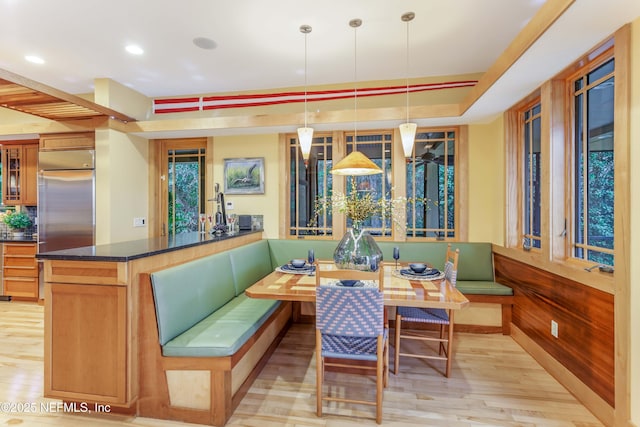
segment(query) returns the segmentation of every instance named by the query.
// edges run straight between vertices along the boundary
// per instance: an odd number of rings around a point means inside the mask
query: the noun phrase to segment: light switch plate
[[[136,227],[141,227],[145,226],[146,222],[146,221],[145,217],[135,217],[133,220],[133,226]]]

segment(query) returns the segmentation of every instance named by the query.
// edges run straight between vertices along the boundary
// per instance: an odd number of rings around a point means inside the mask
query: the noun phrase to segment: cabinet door
[[[126,286],[98,286],[79,284],[55,283],[47,283],[45,289],[45,353],[45,396],[54,398],[122,404],[126,402],[126,381],[127,377],[126,358],[127,337],[126,332],[127,315]]]
[[[41,135],[40,140],[40,149],[44,151],[55,150],[65,150],[88,149],[94,149],[95,145],[95,141],[94,132],[89,132],[87,133],[75,133],[53,134],[49,134]]]
[[[38,300],[38,287],[39,285],[37,277],[4,277],[3,281],[4,295],[11,296],[14,298],[24,300]]]
[[[3,178],[2,192],[3,202],[6,205],[13,205],[20,204],[21,200],[20,194],[21,182],[21,173],[22,151],[21,146],[10,146],[10,145],[2,150],[2,162],[3,166],[2,170]]]
[[[39,274],[37,262],[35,258],[36,248],[36,244],[26,243],[5,243],[2,245],[3,261],[3,280],[4,294],[20,299],[37,300],[39,297],[39,287],[38,278]]]
[[[2,189],[3,201],[5,205],[29,205],[33,206],[37,205],[37,178],[38,144],[8,145],[2,151],[3,173],[3,182]]]
[[[23,181],[23,185],[22,204],[33,206],[37,205],[37,175],[38,153],[38,145],[28,145],[23,147],[23,161],[22,165],[23,169],[22,175]]]

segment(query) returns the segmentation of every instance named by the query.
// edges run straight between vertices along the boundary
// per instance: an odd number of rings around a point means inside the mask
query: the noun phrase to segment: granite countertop
[[[37,238],[30,235],[25,235],[24,237],[16,238],[10,236],[0,235],[0,243],[10,242],[31,243],[37,243]]]
[[[103,245],[89,246],[46,252],[36,254],[37,259],[85,261],[101,261],[124,262],[199,245],[218,242],[254,233],[262,233],[263,230],[249,230],[239,232],[233,235],[222,234],[218,236],[196,232],[184,233],[170,238],[166,236]]]

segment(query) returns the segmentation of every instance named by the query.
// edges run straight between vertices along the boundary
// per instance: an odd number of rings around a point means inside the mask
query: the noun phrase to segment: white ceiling
[[[417,15],[409,25],[409,76],[413,78],[483,72],[489,68],[542,5],[543,0],[270,0],[186,0],[126,0],[0,0],[0,67],[72,94],[92,93],[94,78],[110,78],[150,97],[161,97],[236,91],[262,90],[304,85],[304,35],[298,30],[301,24],[310,24],[314,30],[307,36],[308,56],[307,77],[309,86],[353,82],[355,73],[358,81],[404,79],[406,75],[406,24],[399,19],[404,12],[413,11]],[[577,0],[554,25],[462,118],[438,119],[438,124],[484,120],[509,107],[625,23],[640,16],[640,0]],[[363,25],[357,31],[357,66],[354,74],[354,31],[347,23],[353,18],[363,19]],[[207,50],[194,46],[193,39],[204,36],[215,42],[216,48]],[[123,49],[131,42],[140,45],[146,52],[134,57]],[[38,66],[24,60],[25,55],[39,55],[46,63]],[[433,125],[433,120],[425,119],[419,125]]]

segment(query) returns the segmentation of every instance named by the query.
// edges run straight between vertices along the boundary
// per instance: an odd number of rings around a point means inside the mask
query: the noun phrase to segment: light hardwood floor
[[[451,376],[448,380],[441,374],[443,367],[437,363],[406,358],[401,360],[401,372],[397,376],[392,374],[384,396],[383,426],[599,426],[603,425],[510,338],[500,335],[457,334]],[[374,407],[325,403],[324,416],[318,419],[315,414],[315,374],[313,325],[296,325],[292,327],[229,421],[228,426],[376,426]],[[0,301],[0,425],[35,426],[158,426],[162,427],[192,425],[175,422],[112,415],[85,415],[42,411],[41,403],[55,406],[57,401],[43,398],[43,307],[35,304]],[[331,392],[359,396],[376,392],[374,378],[352,375],[327,373],[327,386]],[[6,413],[7,401],[15,412]],[[35,414],[24,411],[36,407]]]

